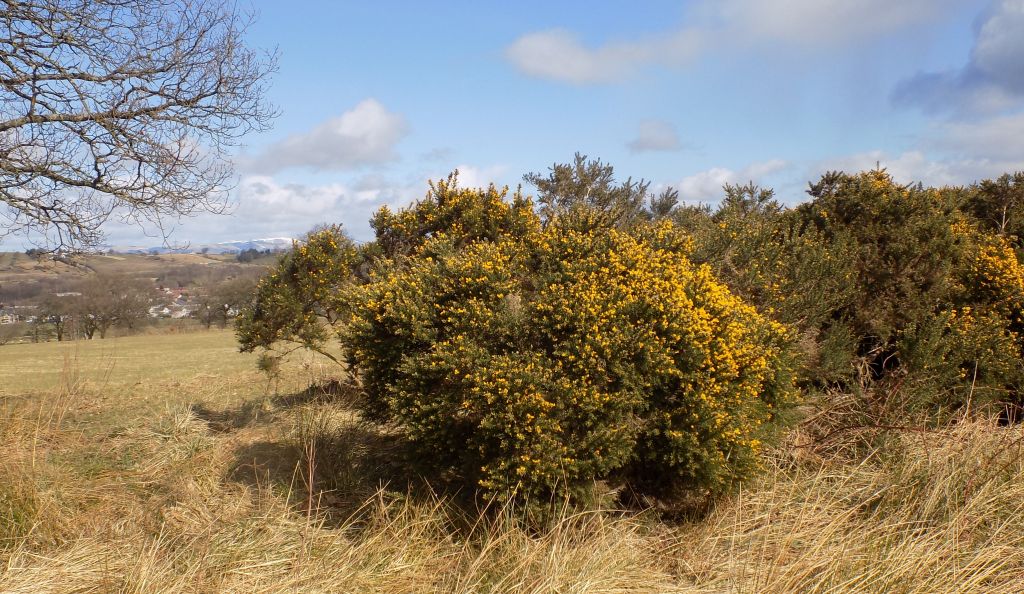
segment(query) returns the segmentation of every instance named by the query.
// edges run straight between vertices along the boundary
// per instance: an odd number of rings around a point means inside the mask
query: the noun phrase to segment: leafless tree
[[[102,241],[101,225],[113,218],[165,233],[170,220],[199,211],[223,210],[233,176],[229,155],[245,133],[266,129],[276,112],[265,101],[265,88],[276,63],[276,54],[256,52],[242,41],[251,19],[227,0],[0,0],[0,236],[16,232],[51,250],[88,248]]]
[[[248,302],[254,297],[257,279],[254,275],[245,275],[225,280],[209,288],[198,300],[199,308],[197,313],[200,321],[209,329],[215,322],[222,328],[226,327],[230,319]]]
[[[38,314],[36,319],[37,337],[39,328],[45,325],[52,325],[56,339],[60,341],[64,340],[72,328],[74,320],[75,299],[68,296],[48,295],[39,303]]]
[[[105,338],[109,329],[115,325],[133,328],[145,319],[153,292],[152,284],[148,281],[120,275],[98,273],[88,277],[79,286],[80,295],[74,298],[72,310],[80,328],[87,338],[91,339],[98,334],[100,338]]]

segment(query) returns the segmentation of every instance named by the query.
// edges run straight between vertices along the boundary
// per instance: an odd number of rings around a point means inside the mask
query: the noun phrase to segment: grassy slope
[[[144,255],[140,254],[90,254],[81,257],[79,266],[75,267],[58,261],[42,260],[16,252],[0,252],[0,282],[16,282],[43,276],[58,275],[85,275],[90,270],[112,274],[125,274],[141,276],[156,275],[170,267],[194,264],[208,266],[215,266],[227,263],[235,263],[233,258],[219,255],[179,254]]]
[[[30,285],[35,282],[59,279],[66,281],[80,280],[94,272],[142,278],[157,278],[165,275],[178,276],[178,272],[190,268],[196,271],[206,271],[221,274],[230,269],[239,270],[262,271],[276,260],[277,256],[269,256],[247,263],[240,263],[231,255],[175,254],[146,255],[138,254],[90,254],[81,256],[76,267],[59,261],[39,259],[15,252],[0,252],[0,286],[13,287]]]
[[[886,446],[865,459],[820,458],[798,446],[779,449],[762,478],[697,522],[668,525],[651,514],[570,513],[543,535],[524,532],[503,513],[480,518],[437,496],[393,482],[381,487],[389,472],[391,437],[359,422],[340,398],[300,390],[333,372],[317,358],[299,358],[285,366],[276,387],[253,370],[253,357],[236,353],[229,331],[63,344],[0,346],[0,553],[0,592],[308,591],[725,592],[1019,592],[1024,590],[1024,475],[1020,428],[1003,429],[984,423],[965,423],[946,432],[894,434]]]

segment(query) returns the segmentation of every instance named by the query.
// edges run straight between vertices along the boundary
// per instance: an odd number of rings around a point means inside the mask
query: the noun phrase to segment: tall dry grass
[[[341,400],[323,397],[267,398],[211,409],[197,404],[174,407],[135,425],[103,431],[84,427],[74,412],[93,397],[69,369],[64,384],[44,398],[3,403],[0,426],[0,592],[898,592],[1024,592],[1024,430],[978,419],[934,432],[892,432],[868,455],[819,457],[793,446],[778,449],[761,478],[698,519],[671,523],[651,511],[567,510],[546,530],[533,532],[517,521],[515,510],[468,511],[447,496],[390,482],[393,437],[359,421]]]

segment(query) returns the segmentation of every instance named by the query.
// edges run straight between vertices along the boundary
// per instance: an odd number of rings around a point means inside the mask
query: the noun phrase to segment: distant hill
[[[202,288],[212,286],[226,278],[260,275],[277,260],[273,255],[242,261],[238,260],[238,250],[247,248],[241,246],[263,244],[244,242],[234,242],[234,250],[200,252],[202,246],[193,246],[190,250],[197,249],[194,253],[164,253],[143,251],[135,252],[84,254],[73,259],[37,257],[20,252],[0,252],[0,304],[11,305],[30,303],[46,295],[74,289],[74,285],[90,274],[101,273],[151,279],[156,286],[191,288]]]
[[[202,243],[190,244],[178,247],[158,246],[133,246],[129,245],[113,246],[101,246],[101,251],[123,254],[197,254],[201,253],[214,254],[236,254],[246,250],[254,249],[260,251],[268,250],[272,252],[290,250],[294,240],[290,238],[273,238],[238,240],[215,243]]]

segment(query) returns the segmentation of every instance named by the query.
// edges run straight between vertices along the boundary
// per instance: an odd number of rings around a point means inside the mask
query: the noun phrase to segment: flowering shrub
[[[480,240],[493,240],[504,235],[520,236],[533,231],[538,224],[531,202],[517,192],[510,203],[506,201],[507,188],[499,190],[493,184],[486,189],[466,189],[458,186],[457,171],[444,180],[431,184],[427,196],[412,207],[394,213],[386,206],[377,211],[370,221],[377,237],[374,248],[377,254],[390,258],[415,251],[425,242],[439,234],[445,235],[458,245]]]
[[[990,308],[1008,320],[1014,332],[1024,331],[1024,268],[1019,261],[1015,251],[1008,241],[1000,237],[983,236],[977,238],[970,252],[966,265],[960,275],[960,283],[967,299],[974,303]]]
[[[283,256],[272,272],[258,282],[254,301],[240,312],[235,323],[242,351],[269,350],[279,343],[295,343],[304,347],[326,353],[323,348],[327,340],[334,335],[334,327],[343,312],[345,287],[353,282],[352,270],[361,257],[359,251],[337,225],[309,233],[305,241],[294,246],[292,251]]]
[[[372,272],[369,281],[354,292],[352,318],[344,338],[353,363],[362,371],[371,413],[401,424],[426,459],[496,496],[533,500],[569,496],[596,479],[625,480],[636,490],[665,497],[686,489],[719,491],[746,477],[755,466],[760,446],[778,419],[776,411],[790,401],[792,390],[783,357],[784,329],[761,316],[712,278],[709,268],[693,266],[685,255],[686,242],[668,222],[626,233],[611,228],[563,224],[555,218],[542,230],[530,207],[492,205],[503,222],[508,212],[516,212],[515,224],[467,242],[464,232],[470,225],[454,224],[455,231],[437,229],[400,259],[391,259]],[[490,191],[462,190],[465,212],[480,212],[493,199]],[[418,213],[379,216],[378,221],[425,220]]]
[[[962,264],[956,272],[957,306],[948,312],[947,334],[952,347],[938,360],[950,363],[959,375],[959,397],[955,401],[963,403],[969,398],[982,405],[993,403],[1019,405],[1021,390],[1024,386],[1024,369],[1020,363],[1024,354],[1024,269],[1009,241],[1002,237],[979,233],[973,229],[962,233],[968,237]]]
[[[1020,337],[1024,331],[1024,281],[1011,238],[990,232],[997,221],[976,219],[977,212],[1004,217],[1003,209],[979,209],[971,200],[981,191],[898,184],[883,170],[855,174],[829,173],[809,189],[814,200],[787,210],[773,200],[771,192],[751,186],[728,186],[721,207],[705,214],[680,211],[694,238],[693,259],[708,263],[731,290],[798,332],[802,384],[805,388],[850,391],[860,394],[864,422],[890,422],[913,411],[938,421],[970,404],[972,409],[1017,398],[1022,381]]]

